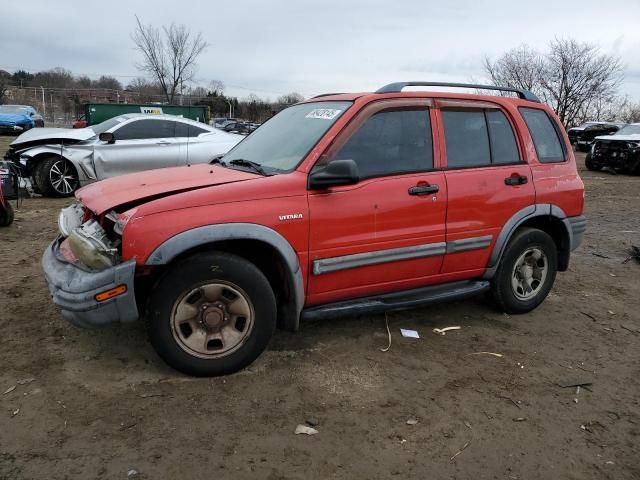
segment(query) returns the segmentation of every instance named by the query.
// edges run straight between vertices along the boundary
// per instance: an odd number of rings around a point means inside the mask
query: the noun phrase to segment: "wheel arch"
[[[154,250],[145,262],[145,266],[168,266],[177,262],[186,257],[202,251],[218,250],[238,255],[253,263],[264,273],[272,287],[278,303],[278,327],[288,330],[298,330],[299,321],[304,302],[304,283],[297,255],[292,247],[284,237],[273,229],[258,224],[236,223],[209,225],[185,231],[165,241]]]
[[[525,227],[536,228],[545,232],[551,236],[558,249],[558,271],[567,271],[573,242],[573,230],[571,224],[564,211],[556,205],[550,204],[536,204],[525,207],[512,216],[504,225],[496,240],[483,278],[488,279],[493,278],[505,249],[510,240],[518,229]]]

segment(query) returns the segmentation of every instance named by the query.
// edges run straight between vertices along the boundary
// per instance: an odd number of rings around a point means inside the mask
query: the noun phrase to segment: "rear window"
[[[547,163],[554,162],[562,162],[566,159],[564,143],[561,141],[557,126],[547,114],[544,110],[523,107],[519,109],[526,123],[534,143],[539,161]]]

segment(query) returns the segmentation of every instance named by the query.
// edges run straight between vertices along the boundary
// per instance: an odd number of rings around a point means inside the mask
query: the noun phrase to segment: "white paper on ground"
[[[414,330],[403,329],[401,328],[400,330],[403,337],[414,338],[420,338],[418,332]]]

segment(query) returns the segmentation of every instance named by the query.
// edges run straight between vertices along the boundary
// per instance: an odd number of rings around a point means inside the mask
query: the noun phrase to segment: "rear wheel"
[[[198,254],[181,261],[169,270],[153,291],[149,302],[148,323],[150,340],[157,353],[172,367],[184,373],[197,376],[213,376],[233,373],[245,367],[255,360],[267,346],[276,326],[276,303],[274,294],[266,277],[256,266],[242,258],[231,254],[216,252]]]
[[[585,165],[588,170],[595,171],[600,171],[601,167],[595,164],[592,159],[591,153],[588,153],[585,158]]]
[[[52,197],[67,197],[72,195],[79,186],[79,179],[75,167],[67,160],[61,157],[50,157],[41,161],[36,167],[34,173],[34,178],[40,192],[44,195]]]
[[[4,206],[0,203],[0,227],[8,226],[12,224],[14,219],[14,211],[12,205],[8,201],[4,201]]]
[[[540,230],[531,228],[523,228],[516,232],[506,248],[495,276],[492,282],[492,291],[493,297],[499,307],[507,313],[525,313],[534,309],[546,298],[554,283],[557,270],[557,248],[552,238],[546,233]]]

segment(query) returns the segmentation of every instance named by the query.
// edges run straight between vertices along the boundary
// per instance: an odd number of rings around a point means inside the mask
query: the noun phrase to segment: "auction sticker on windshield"
[[[342,111],[338,109],[315,109],[307,113],[306,118],[314,118],[321,119],[332,120],[338,116]]]

